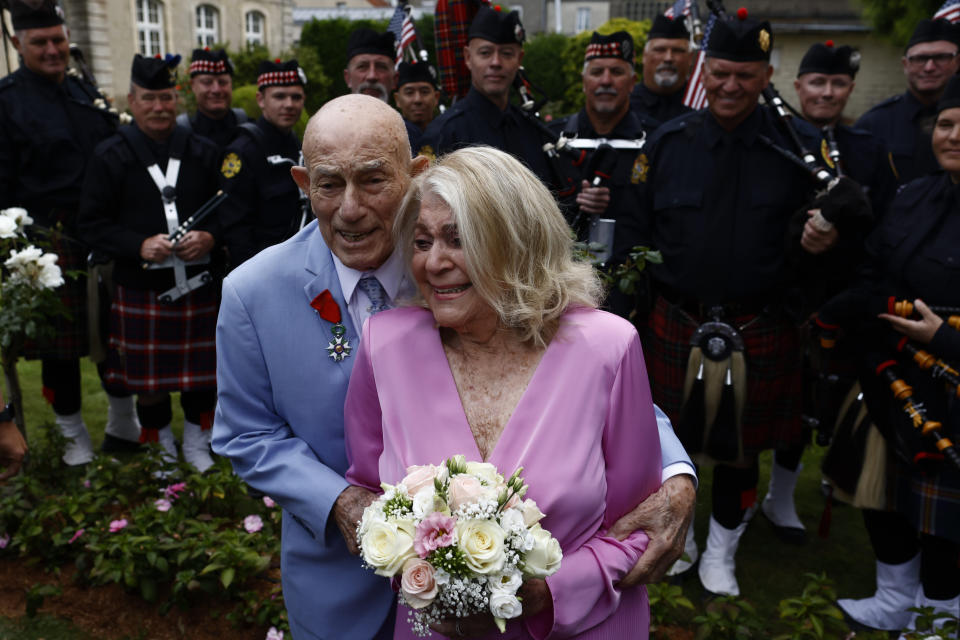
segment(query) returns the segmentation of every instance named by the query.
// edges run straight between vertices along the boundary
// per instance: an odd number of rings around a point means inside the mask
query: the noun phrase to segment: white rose
[[[362,551],[364,559],[367,563],[375,568],[375,573],[385,577],[392,577],[400,571],[405,561],[416,556],[413,546],[413,540],[415,529],[413,522],[409,520],[394,521],[371,522],[367,531],[362,537]]]
[[[462,519],[457,522],[456,529],[458,545],[464,556],[467,566],[476,573],[483,575],[495,574],[501,571],[505,560],[504,542],[505,536],[503,529],[495,522],[487,520],[469,519]]]
[[[470,461],[466,463],[466,472],[482,480],[487,485],[494,486],[503,483],[503,477],[497,472],[497,468],[492,463]]]
[[[535,578],[544,578],[554,573],[560,568],[562,553],[559,543],[552,535],[537,524],[530,529],[530,534],[534,540],[533,548],[525,553],[524,560],[524,575]]]
[[[38,265],[40,266],[39,281],[42,286],[48,288],[55,288],[65,283],[64,282],[61,269],[56,263],[58,256],[52,253],[47,253],[42,255],[38,261]]]
[[[18,229],[18,226],[15,220],[4,215],[0,217],[0,238],[14,238]]]
[[[21,207],[11,207],[2,211],[4,217],[11,219],[15,224],[18,231],[22,232],[26,226],[31,225],[34,221],[32,217],[28,215],[27,210]]]
[[[520,507],[522,509],[524,522],[527,527],[531,527],[540,521],[545,516],[538,507],[537,503],[533,500],[528,498],[525,499]]]
[[[511,594],[515,594],[522,584],[522,573],[518,570],[513,568],[488,577],[488,584],[492,592],[506,592]]]
[[[501,512],[500,519],[501,526],[507,533],[518,533],[525,532],[527,527],[522,512],[518,509],[507,509]]]
[[[519,600],[514,594],[504,591],[494,591],[490,593],[489,602],[490,613],[496,618],[507,619],[515,618],[520,616],[522,612],[522,606]]]
[[[449,510],[442,501],[438,499],[433,486],[424,486],[413,498],[412,512],[416,519],[420,520],[432,513],[439,511],[449,515]]]
[[[36,263],[43,253],[40,249],[31,245],[20,251],[12,250],[10,253],[11,257],[4,263],[9,268],[17,268]]]
[[[371,524],[375,522],[386,522],[386,517],[383,511],[383,505],[382,500],[377,500],[365,508],[360,522],[359,533],[362,537],[368,531]]]

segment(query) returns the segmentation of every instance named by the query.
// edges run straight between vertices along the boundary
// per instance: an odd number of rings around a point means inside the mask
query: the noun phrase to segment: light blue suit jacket
[[[326,351],[332,325],[316,313],[309,303],[327,289],[339,305],[349,344],[356,348],[359,333],[350,320],[331,254],[315,224],[311,224],[285,243],[266,249],[233,272],[225,281],[217,331],[218,404],[213,432],[213,451],[230,459],[237,473],[252,486],[273,498],[283,507],[282,552],[283,591],[293,635],[298,640],[314,638],[373,638],[386,620],[393,598],[388,581],[361,567],[360,559],[349,554],[330,513],[335,500],[347,485],[343,477],[348,467],[343,439],[343,408],[353,357],[334,363]],[[665,418],[658,413],[663,465],[690,461]]]

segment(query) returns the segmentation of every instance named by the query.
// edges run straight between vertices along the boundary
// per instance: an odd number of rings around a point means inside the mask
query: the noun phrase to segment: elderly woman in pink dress
[[[602,289],[590,265],[573,260],[570,233],[550,193],[526,167],[506,153],[485,147],[471,147],[448,154],[413,183],[395,223],[395,232],[419,291],[418,304],[373,315],[365,325],[346,400],[346,445],[351,464],[346,480],[377,492],[381,482],[399,483],[409,466],[440,462],[456,454],[491,463],[505,473],[522,466],[528,494],[547,516],[540,523],[558,539],[564,553],[560,570],[546,579],[528,579],[521,588],[523,617],[509,621],[504,636],[499,633],[490,614],[442,622],[433,628],[450,637],[533,638],[647,638],[650,610],[645,587],[620,590],[618,585],[646,548],[648,538],[641,530],[620,541],[604,533],[614,522],[659,487],[661,465],[658,432],[638,334],[626,320],[596,309]],[[396,638],[412,636],[403,606],[397,614]]]

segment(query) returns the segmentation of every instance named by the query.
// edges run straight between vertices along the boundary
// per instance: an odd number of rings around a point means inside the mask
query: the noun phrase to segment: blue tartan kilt
[[[216,388],[216,367],[215,334],[218,311],[218,297],[215,287],[208,284],[171,303],[159,304],[157,292],[130,288],[118,284],[116,298],[111,305],[109,351],[106,363],[105,381],[133,393],[211,390]]]

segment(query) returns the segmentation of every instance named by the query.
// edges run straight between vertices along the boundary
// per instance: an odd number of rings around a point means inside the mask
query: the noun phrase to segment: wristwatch
[[[13,404],[7,404],[0,413],[0,423],[13,421],[15,416],[15,410]]]

